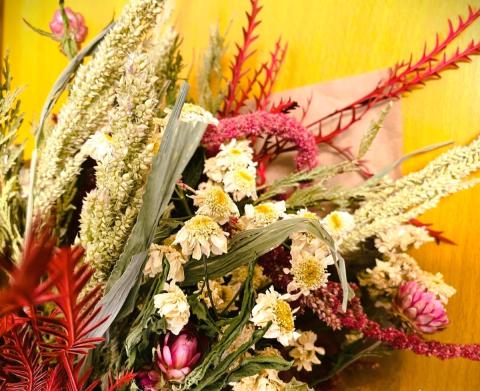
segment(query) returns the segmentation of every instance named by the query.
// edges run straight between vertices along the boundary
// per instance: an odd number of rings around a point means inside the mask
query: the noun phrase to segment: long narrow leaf
[[[337,250],[334,241],[320,223],[310,219],[300,218],[294,218],[278,221],[266,227],[243,231],[232,238],[227,254],[220,255],[207,259],[209,277],[213,279],[223,276],[238,267],[248,263],[275,248],[284,242],[291,233],[301,231],[310,233],[322,239],[328,246],[334,260],[342,287],[343,291],[343,308],[346,308],[349,297],[352,293],[347,282],[344,261]],[[194,285],[199,281],[203,279],[204,271],[204,263],[200,260],[192,260],[185,265],[185,277],[184,285]]]

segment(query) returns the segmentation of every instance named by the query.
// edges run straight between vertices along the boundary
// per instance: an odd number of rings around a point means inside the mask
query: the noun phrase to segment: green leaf
[[[367,153],[371,146],[378,133],[382,128],[386,117],[390,111],[392,104],[391,100],[387,105],[381,112],[378,118],[374,121],[372,123],[367,131],[362,138],[360,143],[359,150],[357,158],[360,159]]]
[[[283,358],[274,356],[253,356],[255,357],[248,358],[242,361],[241,365],[230,374],[227,381],[228,383],[232,382],[236,382],[240,380],[244,377],[252,376],[257,374],[266,369],[274,369],[278,371],[285,371],[291,368],[293,362],[284,360]]]
[[[148,250],[155,237],[156,227],[172,196],[176,182],[199,144],[204,131],[207,125],[203,123],[187,123],[178,120],[188,89],[188,84],[184,83],[164,132],[159,152],[154,158],[152,164],[152,170],[148,177],[142,205],[135,224],[123,250],[113,270],[107,283],[106,289],[109,300],[108,313],[102,308],[100,314],[109,315],[108,325],[110,325],[117,316],[126,316],[133,310],[137,296],[143,268],[147,258]],[[128,268],[134,259],[136,268]],[[128,279],[123,276],[128,271]]]
[[[292,218],[278,221],[266,227],[243,231],[234,236],[229,244],[228,253],[213,257],[207,259],[208,272],[209,278],[214,279],[223,276],[237,268],[254,260],[282,244],[293,232],[308,232],[322,239],[327,245],[335,263],[344,294],[342,306],[345,310],[348,300],[353,294],[348,284],[346,276],[344,260],[338,252],[335,244],[332,238],[320,223],[311,219],[299,218]],[[194,285],[202,279],[204,275],[204,265],[202,260],[190,260],[185,266],[185,280],[182,285]]]
[[[230,360],[235,352],[223,359],[223,355],[235,340],[247,323],[254,304],[254,298],[253,289],[251,281],[253,276],[254,262],[249,263],[248,275],[246,280],[242,298],[242,305],[238,315],[233,318],[219,341],[211,349],[202,360],[201,364],[192,371],[186,378],[180,389],[185,390],[193,389],[200,390],[215,383],[218,379],[219,375],[218,371],[219,365],[225,365],[225,363],[234,362]],[[261,338],[266,331],[266,328],[263,333],[261,329],[254,336]],[[236,353],[247,350],[251,345],[244,347],[243,345]]]
[[[316,185],[318,186],[323,184],[324,182],[333,177],[340,174],[358,170],[358,166],[356,162],[348,161],[329,166],[319,166],[312,169],[293,173],[281,179],[277,180],[271,185],[268,188],[264,193],[260,195],[256,202],[257,203],[267,200],[279,194],[284,193],[290,189],[298,187],[302,183],[313,181],[317,181]]]

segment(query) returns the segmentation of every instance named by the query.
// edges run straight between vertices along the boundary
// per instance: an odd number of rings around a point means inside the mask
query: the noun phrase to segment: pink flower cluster
[[[79,45],[84,41],[88,33],[88,29],[85,23],[84,17],[79,13],[74,11],[70,8],[66,6],[65,11],[69,24],[69,29],[74,33],[75,42]],[[64,28],[64,23],[62,17],[61,11],[57,10],[54,15],[49,25],[50,29],[57,39],[62,39],[65,33]]]
[[[271,113],[263,111],[240,115],[233,117],[221,119],[218,126],[210,126],[205,133],[203,140],[203,144],[210,150],[214,150],[218,149],[220,145],[234,138],[252,138],[274,136],[279,140],[293,144],[298,153],[296,157],[296,165],[298,170],[310,169],[316,166],[317,162],[317,147],[315,141],[314,135],[302,126],[297,120],[282,113]]]
[[[331,281],[325,287],[314,291],[307,297],[302,297],[292,305],[299,307],[300,311],[310,309],[322,320],[333,329],[347,328],[361,331],[365,338],[383,342],[395,349],[403,349],[410,350],[417,354],[436,357],[440,359],[463,358],[480,362],[480,344],[463,344],[443,343],[438,341],[426,340],[418,333],[407,333],[393,327],[384,328],[378,323],[368,318],[358,296],[350,299],[346,313],[342,311],[342,290],[339,283]],[[262,257],[260,262],[264,269],[264,273],[271,279],[277,289],[285,290],[291,277],[283,273],[284,264],[288,264],[290,255],[283,247],[278,247]],[[355,285],[351,284],[352,289],[357,290]]]
[[[400,285],[395,301],[395,307],[400,314],[416,329],[424,333],[433,333],[442,329],[448,325],[448,320],[445,308],[441,302],[437,299],[435,294],[429,291],[415,281],[409,281]]]

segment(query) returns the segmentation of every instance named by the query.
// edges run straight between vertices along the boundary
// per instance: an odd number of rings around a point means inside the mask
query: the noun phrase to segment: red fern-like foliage
[[[80,247],[54,249],[55,239],[48,228],[36,226],[26,241],[24,252],[20,266],[12,270],[10,285],[0,292],[1,309],[0,314],[0,383],[5,390],[92,390],[99,382],[89,382],[90,371],[86,371],[80,374],[84,356],[103,339],[89,337],[89,333],[98,326],[93,320],[98,311],[94,309],[99,297],[98,289],[85,293],[79,298],[92,273],[88,266],[80,263],[83,251]]]
[[[316,139],[317,143],[329,142],[349,128],[363,117],[373,107],[379,103],[399,98],[406,93],[424,86],[427,81],[441,78],[441,73],[447,70],[458,68],[459,64],[470,61],[471,56],[480,54],[480,41],[472,41],[463,49],[457,48],[451,55],[445,52],[453,41],[480,17],[480,9],[474,11],[470,6],[466,20],[460,17],[456,28],[452,21],[448,20],[449,28],[447,36],[442,40],[436,34],[436,42],[433,48],[428,52],[426,45],[420,59],[414,62],[412,57],[407,61],[400,62],[391,68],[389,77],[374,88],[371,92],[349,104],[307,125],[308,128],[318,128]],[[321,131],[325,124],[337,118],[336,127],[326,135]]]
[[[264,62],[249,75],[250,70],[246,65],[247,60],[256,52],[251,46],[258,38],[256,30],[260,23],[258,16],[262,8],[259,4],[258,0],[250,0],[251,8],[249,14],[247,11],[247,26],[242,28],[243,34],[243,42],[240,44],[236,44],[237,51],[230,65],[231,77],[228,85],[227,94],[224,101],[223,107],[219,114],[221,118],[237,115],[246,104],[250,100],[254,101],[256,110],[265,110],[268,106],[271,93],[285,56],[287,48],[287,44],[282,44],[281,40],[278,39],[268,61]],[[242,83],[245,77],[246,81]]]
[[[249,72],[245,68],[246,61],[253,55],[255,51],[251,49],[251,45],[258,39],[258,35],[255,35],[255,31],[260,23],[257,19],[258,15],[262,8],[262,7],[258,5],[258,0],[251,0],[251,11],[246,13],[248,21],[247,27],[242,29],[243,33],[243,40],[242,45],[236,44],[237,52],[230,66],[231,74],[231,78],[228,87],[227,97],[225,97],[224,106],[221,112],[222,117],[237,113],[239,108],[239,103],[236,98],[242,78]]]

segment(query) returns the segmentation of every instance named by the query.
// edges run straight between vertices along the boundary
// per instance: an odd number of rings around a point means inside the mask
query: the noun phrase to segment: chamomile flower
[[[194,201],[194,205],[199,207],[197,213],[201,215],[208,216],[220,224],[224,224],[233,216],[239,216],[239,211],[236,205],[225,191],[219,186],[212,185],[214,186],[207,186],[197,191],[192,197]]]
[[[195,259],[201,259],[202,255],[203,254],[209,257],[211,253],[215,255],[219,255],[227,252],[227,239],[228,233],[224,232],[218,224],[211,217],[202,215],[197,215],[185,222],[184,226],[179,230],[173,243],[180,245],[184,256],[188,256],[190,255]]]
[[[257,198],[256,191],[256,173],[254,167],[240,167],[227,171],[223,178],[224,190],[232,194],[235,201],[241,201],[243,198],[248,197],[255,199]]]
[[[203,172],[206,174],[209,179],[215,182],[220,183],[223,181],[223,178],[226,172],[226,170],[220,165],[219,160],[215,157],[211,157],[213,158],[206,159],[204,164],[204,168]]]
[[[145,266],[144,274],[152,278],[160,274],[163,270],[163,261],[165,257],[169,264],[169,270],[167,280],[177,282],[181,282],[185,280],[183,266],[187,261],[181,253],[181,252],[174,247],[169,245],[161,245],[151,244],[149,251],[149,257]]]
[[[220,166],[228,170],[231,170],[240,167],[254,167],[253,158],[253,151],[248,140],[243,140],[239,141],[233,138],[228,144],[223,144],[220,146],[220,150],[216,157],[218,160]]]
[[[184,103],[180,116],[180,120],[186,122],[200,122],[208,124],[218,125],[219,121],[209,112],[200,106],[189,103]],[[164,112],[169,115],[172,111],[171,108],[165,108]]]
[[[294,319],[295,321],[294,313],[287,301],[291,297],[289,294],[281,295],[272,287],[264,293],[259,294],[256,300],[256,304],[252,310],[250,321],[257,327],[265,327],[269,322],[273,322],[263,337],[266,338],[277,339],[282,345],[287,346],[300,335],[295,330]]]
[[[337,238],[342,236],[350,231],[354,228],[355,224],[354,217],[350,213],[342,211],[334,211],[329,214],[322,219],[322,223],[323,223],[326,229],[333,237]]]
[[[326,285],[328,281],[328,276],[330,275],[327,271],[327,266],[333,264],[333,261],[330,256],[322,258],[317,257],[307,252],[303,252],[297,257],[292,258],[291,263],[291,268],[284,271],[288,274],[291,274],[293,278],[286,288],[288,292],[300,291],[301,294],[308,295],[312,289],[314,290]]]
[[[312,371],[312,364],[322,364],[317,355],[325,355],[325,348],[314,346],[317,339],[317,335],[311,331],[301,331],[298,339],[294,341],[293,345],[293,349],[289,350],[289,356],[294,359],[294,363],[297,367],[297,371],[305,370],[306,371]]]
[[[165,292],[158,294],[153,297],[155,309],[156,307],[160,315],[165,318],[167,325],[167,329],[177,336],[184,326],[188,323],[190,314],[190,309],[187,298],[181,288],[180,288],[173,282],[171,283],[165,283],[164,288]]]
[[[97,131],[87,140],[82,148],[82,151],[96,161],[100,162],[105,160],[112,156],[113,152],[112,138],[109,134],[102,131]]]
[[[247,229],[265,227],[286,216],[286,207],[284,201],[280,201],[276,202],[265,202],[254,206],[248,203],[245,207],[245,215],[243,219]]]
[[[296,257],[303,252],[308,252],[314,255],[320,250],[324,251],[326,250],[326,246],[322,239],[308,232],[295,232],[290,235],[291,242],[292,241],[290,250],[292,257]],[[300,217],[316,221],[320,221],[318,217],[315,213],[311,212],[306,209],[302,209],[297,212],[297,214],[290,217]]]

